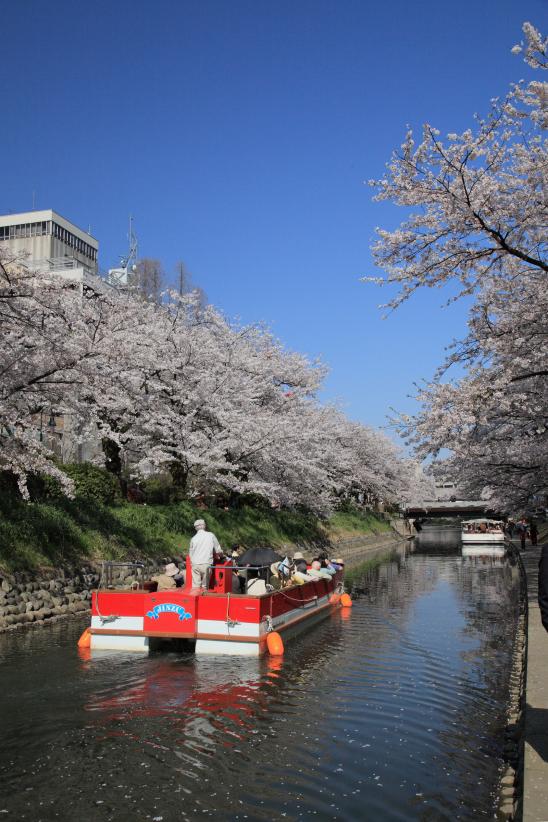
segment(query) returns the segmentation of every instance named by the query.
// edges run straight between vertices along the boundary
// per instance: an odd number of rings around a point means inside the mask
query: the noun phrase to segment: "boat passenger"
[[[305,574],[307,573],[308,565],[307,561],[303,556],[302,552],[298,551],[293,555],[293,559],[295,566],[295,570],[301,573]]]
[[[311,567],[307,573],[317,579],[320,578],[330,579],[331,575],[325,570],[327,569],[322,569],[320,560],[312,560]]]
[[[320,565],[320,570],[327,573],[331,576],[335,574],[336,572],[334,568],[330,568],[330,562],[325,552],[320,553],[312,562],[318,562]]]
[[[180,588],[184,586],[186,579],[186,572],[187,571],[178,569],[178,572],[173,578],[176,584],[177,588]]]
[[[236,543],[231,546],[230,556],[234,562],[245,552],[246,548],[243,544]]]
[[[278,563],[278,572],[280,576],[286,578],[290,578],[293,570],[293,562],[287,555],[282,561]]]
[[[230,558],[232,562],[232,574],[233,572],[232,589],[233,593],[245,593],[245,590],[247,578],[247,572],[240,570],[237,564],[240,556],[246,551],[246,546],[240,543],[236,543],[231,546],[230,553]]]
[[[170,563],[165,566],[163,573],[152,577],[152,581],[157,582],[157,591],[171,590],[177,587],[176,579],[175,578],[180,572],[178,567],[174,563]]]
[[[297,584],[304,584],[305,582],[312,581],[316,578],[308,573],[304,573],[299,571],[295,571],[290,579]]]
[[[280,562],[273,562],[270,567],[270,576],[269,583],[273,589],[278,590],[282,587],[282,583],[280,577],[278,569]]]
[[[199,519],[194,522],[194,526],[196,533],[192,538],[190,542],[189,554],[192,568],[192,583],[193,587],[207,588],[209,567],[213,564],[214,556],[218,556],[222,554],[222,549],[214,533],[206,530],[206,524],[203,519]]]

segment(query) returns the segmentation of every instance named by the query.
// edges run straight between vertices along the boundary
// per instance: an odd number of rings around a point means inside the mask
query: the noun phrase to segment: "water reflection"
[[[115,820],[138,819],[194,819],[204,816],[256,819],[320,817],[338,819],[474,819],[492,817],[499,772],[513,626],[517,615],[517,573],[505,558],[491,557],[488,564],[462,555],[458,544],[426,537],[412,553],[406,548],[364,565],[348,578],[357,597],[351,610],[343,610],[288,644],[285,657],[256,659],[197,658],[189,654],[159,654],[148,657],[83,653],[74,646],[82,625],[57,625],[42,631],[0,638],[3,685],[0,697],[4,734],[0,765],[1,808],[17,819]]]

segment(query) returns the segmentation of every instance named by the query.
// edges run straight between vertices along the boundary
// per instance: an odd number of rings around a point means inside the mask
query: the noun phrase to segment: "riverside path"
[[[542,626],[537,600],[538,588],[538,564],[542,545],[548,543],[548,528],[543,528],[538,546],[530,546],[521,554],[526,571],[529,605],[527,679],[526,684],[526,703],[524,721],[524,772],[523,795],[523,822],[548,822],[548,634]]]

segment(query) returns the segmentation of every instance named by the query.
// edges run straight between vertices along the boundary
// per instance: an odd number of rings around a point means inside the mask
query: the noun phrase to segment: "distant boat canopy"
[[[492,525],[502,525],[504,524],[503,520],[499,520],[484,518],[479,518],[475,519],[467,520],[462,522],[462,525],[477,525],[481,524]]]

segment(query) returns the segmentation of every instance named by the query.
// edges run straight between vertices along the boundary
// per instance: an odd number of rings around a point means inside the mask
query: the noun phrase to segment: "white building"
[[[20,263],[31,271],[47,272],[76,282],[80,285],[93,283],[95,288],[102,289],[108,287],[98,276],[98,241],[52,209],[25,212],[0,216],[0,250],[5,247],[10,257],[17,258]],[[78,462],[89,461],[100,453],[100,440],[92,436],[82,443],[78,431],[74,429],[71,415],[50,409],[36,414],[36,437],[58,456],[62,462]]]
[[[0,248],[7,246],[13,255],[22,255],[22,263],[38,270],[66,272],[80,280],[86,275],[97,275],[99,243],[96,239],[53,210],[47,209],[0,216]]]

